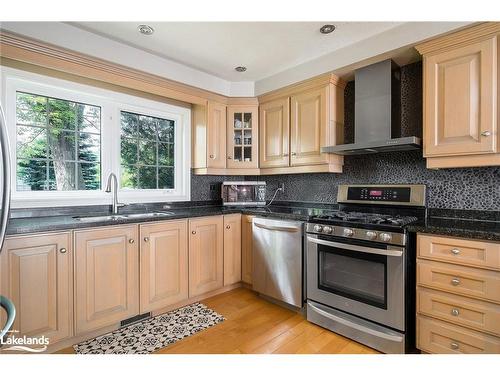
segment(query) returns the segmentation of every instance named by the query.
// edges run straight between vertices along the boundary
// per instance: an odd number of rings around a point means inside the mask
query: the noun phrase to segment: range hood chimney
[[[401,124],[400,101],[401,96],[399,67],[391,60],[387,60],[359,69],[355,71],[355,116],[354,143],[323,147],[322,152],[346,155],[368,154],[373,153],[419,149],[421,145],[421,139],[415,136],[401,137]]]

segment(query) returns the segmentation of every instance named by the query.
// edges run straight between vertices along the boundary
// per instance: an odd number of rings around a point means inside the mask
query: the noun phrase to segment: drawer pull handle
[[[452,250],[451,248],[451,253],[454,255],[458,255],[460,254],[460,250],[457,248],[453,248]]]
[[[492,132],[491,134],[491,131],[484,131],[480,133],[482,134],[481,135],[485,137],[487,137],[491,136]]]
[[[459,344],[455,342],[452,342],[450,345],[451,349],[456,350],[460,349],[459,348]]]
[[[458,286],[460,283],[460,279],[456,278],[455,278],[451,280],[451,284],[454,286]]]
[[[60,253],[64,253],[63,254],[67,252],[67,249],[65,248],[61,248],[60,251]]]
[[[453,308],[451,311],[451,315],[455,316],[459,316],[459,309]]]

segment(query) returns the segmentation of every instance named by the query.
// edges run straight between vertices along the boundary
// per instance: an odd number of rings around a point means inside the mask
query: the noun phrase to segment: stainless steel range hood
[[[360,69],[355,71],[355,116],[354,143],[323,147],[322,152],[346,155],[368,154],[373,153],[396,151],[413,150],[421,148],[421,138],[414,136],[402,136],[400,106],[401,95],[399,67],[391,60],[386,60]]]

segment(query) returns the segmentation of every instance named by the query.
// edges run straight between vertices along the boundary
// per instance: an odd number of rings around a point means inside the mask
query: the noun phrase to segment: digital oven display
[[[370,190],[369,192],[369,196],[377,197],[382,196],[383,192],[384,191],[378,190]]]

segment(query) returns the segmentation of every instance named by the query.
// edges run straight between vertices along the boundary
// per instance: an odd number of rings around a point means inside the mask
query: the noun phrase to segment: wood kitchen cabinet
[[[264,103],[260,105],[260,137],[259,141],[260,149],[260,168],[285,167],[289,166],[289,98],[279,98],[279,99]]]
[[[134,225],[99,229],[94,228],[74,232],[75,254],[75,320],[76,334],[80,334],[113,324],[139,314],[139,259],[138,228]]]
[[[4,250],[0,257],[0,294],[10,298],[16,307],[17,313],[12,329],[19,331],[15,336],[19,337],[25,335],[29,337],[45,336],[50,339],[50,345],[73,335],[73,255],[70,232],[63,232],[7,238],[4,244]],[[1,317],[0,327],[5,317]]]
[[[345,84],[333,74],[327,74],[301,84],[294,85],[259,97],[260,107],[260,174],[302,173],[325,172],[342,172],[343,157],[338,155],[322,153],[321,148],[325,146],[341,144],[343,140],[343,123],[344,119],[343,96]]]
[[[176,220],[140,225],[140,313],[150,312],[188,299],[188,225],[187,220]]]
[[[241,214],[231,214],[229,215],[224,215],[224,262],[224,286],[234,284],[241,281],[242,277],[242,237]]]
[[[423,55],[424,73],[424,127],[423,138],[424,155],[427,159],[427,167],[434,168],[481,166],[490,165],[500,165],[498,122],[498,53],[500,29],[500,23],[486,23],[424,43],[416,47]]]
[[[207,168],[226,168],[226,105],[210,101],[208,103],[207,143]]]
[[[252,169],[258,172],[259,163],[258,156],[258,132],[259,128],[258,123],[258,106],[233,106],[227,107],[227,169]]]
[[[254,216],[248,215],[242,215],[241,220],[242,231],[241,236],[241,245],[242,281],[248,284],[252,284],[252,264],[253,242],[252,227],[252,223]]]
[[[500,243],[418,233],[417,238],[417,293],[416,297],[417,315],[417,347],[422,351],[441,354],[450,353],[500,353],[500,257]]]
[[[223,215],[218,216],[211,216],[193,219],[189,219],[189,298],[194,297],[223,287],[224,264],[224,260],[223,256],[224,252]]]

